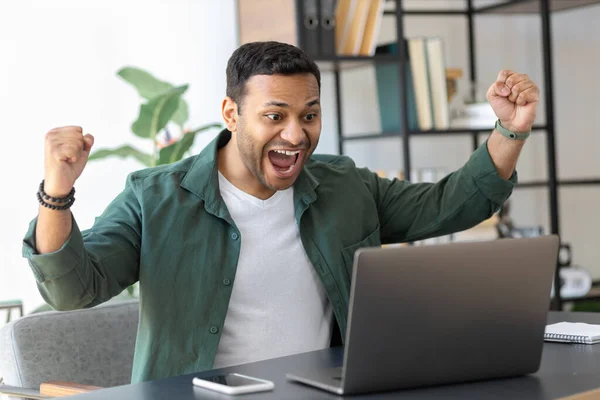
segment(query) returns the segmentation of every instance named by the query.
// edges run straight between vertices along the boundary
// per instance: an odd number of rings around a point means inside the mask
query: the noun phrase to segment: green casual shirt
[[[124,190],[112,201],[90,229],[81,232],[74,219],[71,235],[60,250],[44,255],[37,254],[35,240],[36,218],[32,222],[24,239],[23,254],[28,260],[44,299],[55,309],[66,310],[95,306],[110,299],[138,280],[141,296],[140,320],[134,359],[132,383],[211,369],[219,341],[236,275],[236,269],[242,238],[220,194],[218,183],[217,150],[229,141],[231,133],[225,130],[198,155],[173,164],[141,170],[129,175]],[[412,184],[406,181],[385,179],[366,169],[357,167],[349,157],[313,155],[305,165],[295,184],[294,210],[303,246],[325,289],[342,336],[346,330],[354,251],[361,247],[418,240],[467,229],[492,216],[509,196],[516,182],[516,173],[507,181],[498,175],[488,152],[487,142],[474,152],[464,166],[437,183]]]

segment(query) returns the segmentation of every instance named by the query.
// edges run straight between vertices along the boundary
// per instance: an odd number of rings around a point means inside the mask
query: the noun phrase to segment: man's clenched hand
[[[77,126],[66,126],[53,129],[46,134],[45,145],[45,178],[44,191],[49,195],[55,197],[63,197],[67,196],[84,169],[94,142],[93,136],[89,134],[83,135],[83,131],[81,127]]]

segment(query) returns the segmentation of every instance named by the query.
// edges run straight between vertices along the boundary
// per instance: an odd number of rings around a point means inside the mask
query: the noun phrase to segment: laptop
[[[507,239],[479,242],[464,242],[424,246],[362,248],[355,253],[343,363],[339,369],[291,371],[286,374],[288,380],[344,395],[512,377],[535,373],[540,367],[544,334],[551,297],[551,290],[558,256],[559,240],[557,234],[530,238]]]

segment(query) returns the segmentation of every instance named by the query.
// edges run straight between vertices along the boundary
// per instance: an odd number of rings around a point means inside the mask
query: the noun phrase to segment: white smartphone
[[[197,377],[193,378],[193,384],[197,386],[212,390],[218,392],[230,395],[244,394],[274,390],[274,382],[236,373],[231,373],[229,374],[212,376],[201,378]]]

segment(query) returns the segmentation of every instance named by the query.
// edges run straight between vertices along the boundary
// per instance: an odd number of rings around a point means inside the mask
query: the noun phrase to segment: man
[[[535,119],[539,90],[526,75],[502,70],[488,92],[488,99],[501,123],[463,167],[436,184],[414,184],[404,181],[382,179],[365,168],[357,168],[349,157],[313,155],[321,132],[320,73],[315,63],[296,47],[276,42],[244,44],[233,53],[227,67],[227,95],[222,103],[222,114],[227,128],[198,155],[174,164],[137,171],[129,176],[125,187],[88,231],[81,232],[69,210],[74,185],[84,169],[94,138],[73,125],[52,130],[46,135],[45,172],[39,212],[24,240],[24,250],[45,300],[56,309],[65,310],[94,306],[106,301],[139,280],[141,295],[141,314],[135,354],[132,382],[160,378],[328,347],[334,330],[345,335],[353,254],[359,247],[417,240],[464,230],[490,217],[509,196],[516,181],[515,166],[525,137],[510,138],[510,131],[526,135]]]

